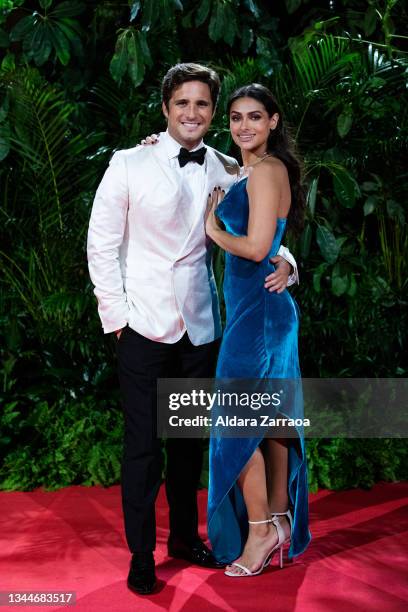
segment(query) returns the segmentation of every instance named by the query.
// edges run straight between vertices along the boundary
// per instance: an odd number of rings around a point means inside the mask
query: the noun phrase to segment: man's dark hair
[[[209,86],[212,101],[214,109],[217,103],[220,87],[220,80],[216,72],[210,68],[194,63],[179,63],[169,69],[162,82],[162,99],[167,109],[169,109],[169,102],[173,92],[176,89],[186,82],[193,81],[201,81]]]

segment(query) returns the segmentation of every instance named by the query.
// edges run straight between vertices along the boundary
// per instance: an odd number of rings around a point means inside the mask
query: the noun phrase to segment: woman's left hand
[[[220,224],[218,219],[215,214],[216,209],[225,196],[225,191],[219,187],[215,187],[212,193],[208,195],[207,207],[205,217],[205,226],[207,235],[211,236],[212,232],[220,228]]]
[[[289,276],[293,271],[292,266],[282,257],[280,255],[270,258],[270,262],[275,265],[275,271],[266,277],[264,287],[271,292],[276,291],[278,294],[283,292],[287,287],[288,280]]]

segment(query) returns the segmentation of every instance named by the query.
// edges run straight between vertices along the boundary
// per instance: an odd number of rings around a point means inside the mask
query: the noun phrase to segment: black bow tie
[[[206,151],[206,147],[203,147],[195,151],[191,152],[181,146],[178,158],[180,167],[184,167],[188,162],[195,162],[201,165],[203,165],[205,157]]]

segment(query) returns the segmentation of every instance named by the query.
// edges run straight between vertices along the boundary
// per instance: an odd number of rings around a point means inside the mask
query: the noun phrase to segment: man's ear
[[[168,118],[168,110],[164,101],[162,103],[162,111],[164,115],[166,118],[167,120]]]

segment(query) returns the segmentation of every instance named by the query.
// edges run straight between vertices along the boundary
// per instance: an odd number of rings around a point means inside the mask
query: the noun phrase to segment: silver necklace
[[[254,167],[268,157],[272,157],[274,155],[266,152],[257,160],[251,164],[246,165],[248,166],[243,166],[241,174],[241,176],[247,176],[247,172],[248,168]]]

